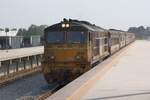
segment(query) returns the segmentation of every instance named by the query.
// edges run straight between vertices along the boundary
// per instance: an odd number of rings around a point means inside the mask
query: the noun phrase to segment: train
[[[63,81],[64,82],[69,82],[86,72],[95,66],[102,61],[129,44],[135,41],[135,34],[120,30],[112,29],[105,29],[90,23],[91,22],[85,21],[81,21],[73,19],[64,19],[64,20],[48,27],[44,30],[44,54],[42,64],[42,72],[44,77],[46,81],[50,84]]]

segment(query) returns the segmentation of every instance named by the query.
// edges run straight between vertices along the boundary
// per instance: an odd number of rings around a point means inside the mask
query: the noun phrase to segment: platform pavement
[[[44,47],[43,46],[40,46],[36,47],[32,47],[24,48],[14,49],[4,50],[0,50],[0,61],[11,60],[11,59],[22,58],[23,57],[35,55],[42,54],[44,53]]]
[[[81,99],[84,100],[150,100],[150,41],[139,40],[135,42],[126,50],[126,51],[122,56],[116,63],[112,65],[112,67],[103,77],[98,80],[97,81],[82,97]]]

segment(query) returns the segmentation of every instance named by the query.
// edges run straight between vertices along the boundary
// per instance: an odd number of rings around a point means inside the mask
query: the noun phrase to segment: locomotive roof
[[[79,24],[79,25],[84,27],[90,30],[95,31],[106,31],[106,30],[100,27],[95,25],[96,24],[91,24],[90,22],[86,21],[82,21],[69,19],[69,22],[77,24]]]
[[[95,25],[96,24],[91,24],[90,22],[86,21],[82,21],[70,19],[69,20],[63,19],[65,20],[61,22],[48,27],[48,28],[44,29],[47,30],[48,30],[58,27],[56,28],[61,28],[61,24],[65,22],[68,22],[71,26],[71,27],[75,26],[82,27],[87,30],[94,31],[103,31],[101,32],[106,31],[108,31],[100,27]]]
[[[123,34],[128,33],[126,31],[114,29],[109,29],[109,32],[120,34]]]

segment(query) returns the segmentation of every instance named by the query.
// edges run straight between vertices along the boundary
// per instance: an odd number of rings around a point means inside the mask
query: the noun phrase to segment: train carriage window
[[[104,39],[104,43],[107,44],[108,42],[108,38],[106,36]]]
[[[49,32],[48,34],[47,32],[47,36],[46,39],[47,37],[47,42],[50,43],[64,43],[65,36],[63,32]]]

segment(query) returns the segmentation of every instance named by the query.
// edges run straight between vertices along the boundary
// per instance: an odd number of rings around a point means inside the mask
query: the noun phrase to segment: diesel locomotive
[[[129,33],[124,31],[112,29],[107,30],[95,25],[90,23],[86,21],[81,21],[69,19],[69,20],[65,19],[59,23],[53,25],[49,27],[44,30],[44,42],[45,40],[44,47],[44,53],[42,65],[42,71],[46,80],[48,83],[52,83],[62,81],[70,81],[89,70],[97,64],[127,45],[135,40],[135,36],[133,33]]]

